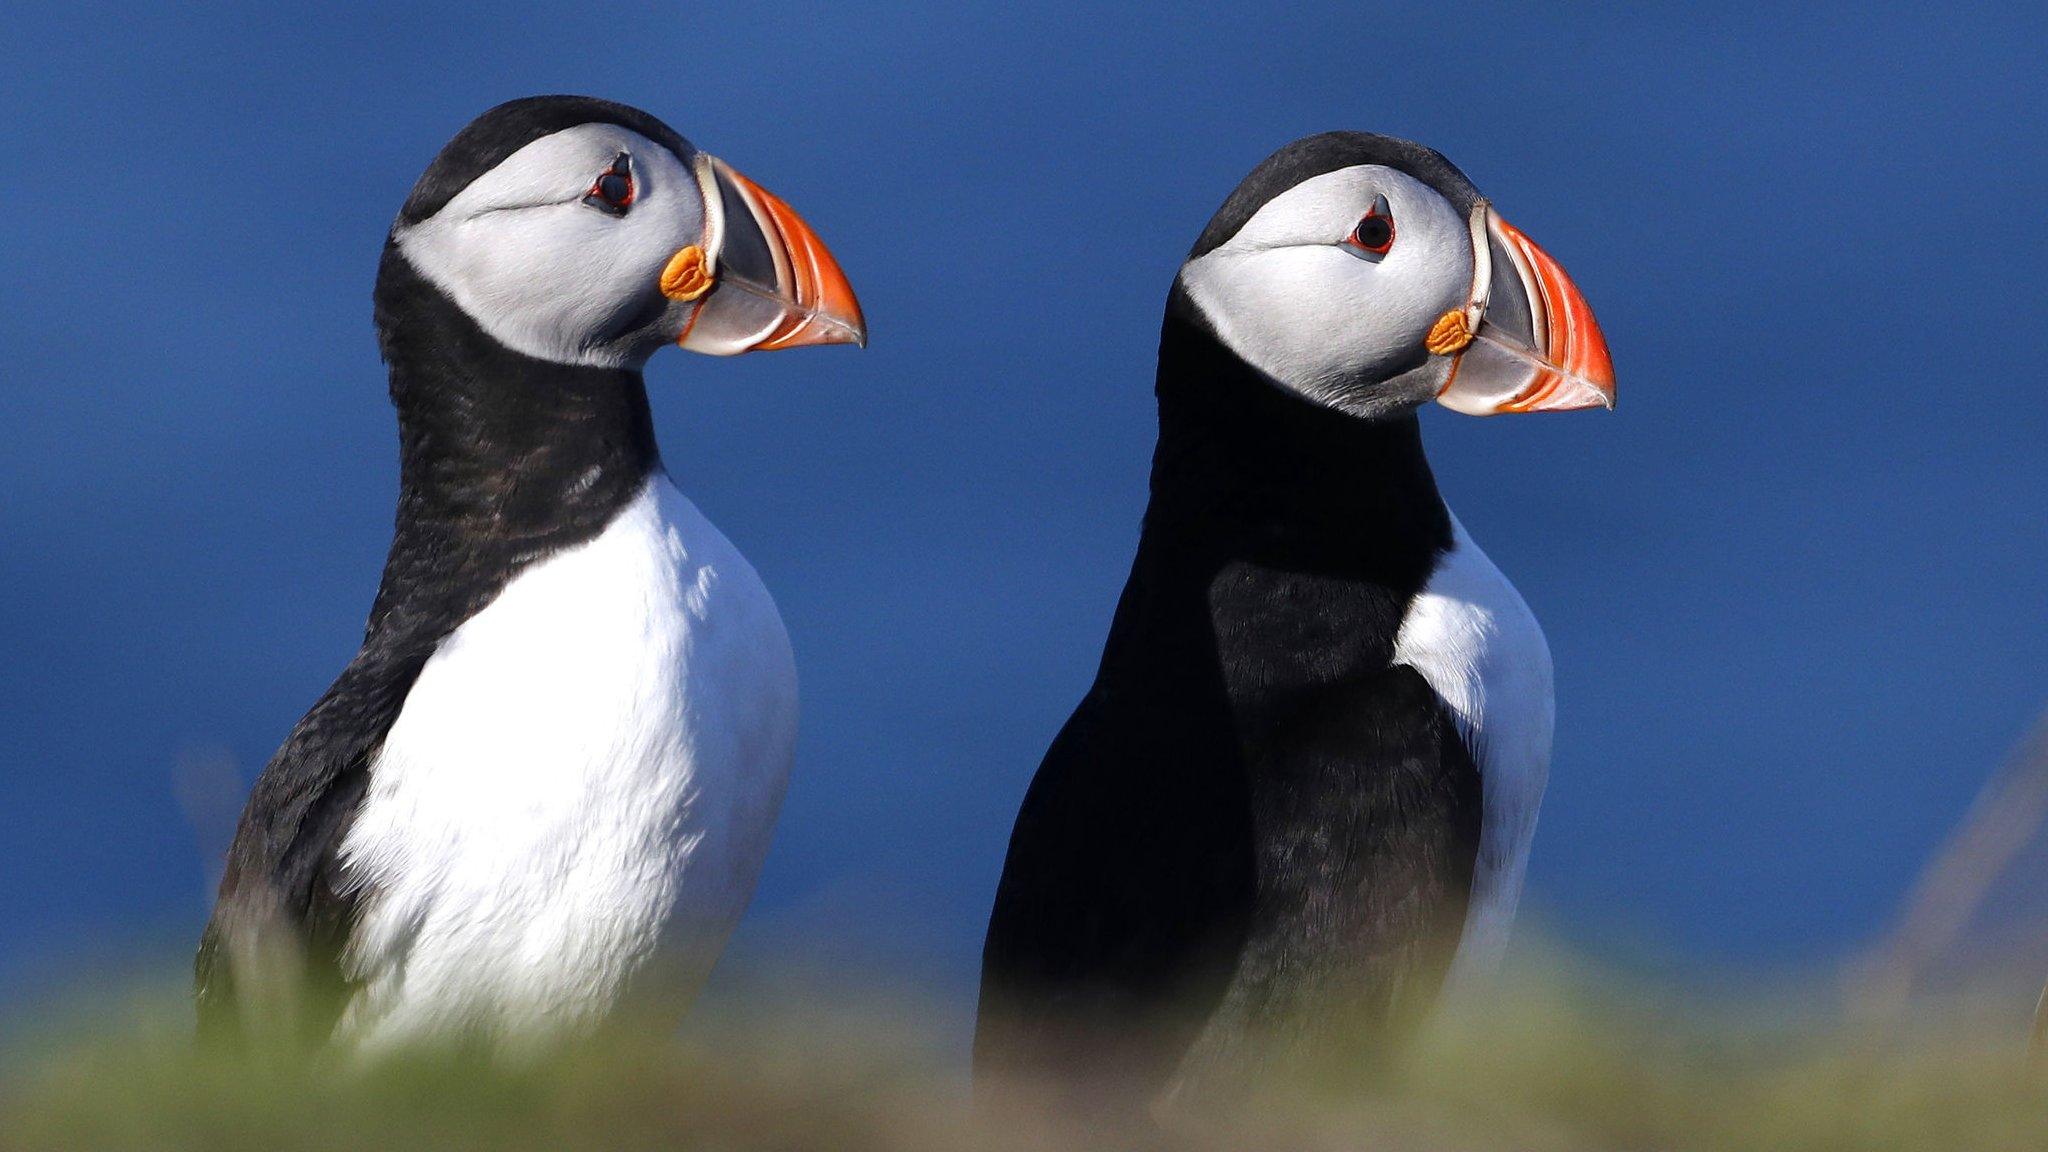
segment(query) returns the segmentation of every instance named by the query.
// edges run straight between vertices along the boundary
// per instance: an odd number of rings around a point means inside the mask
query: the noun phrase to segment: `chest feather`
[[[345,962],[364,987],[343,1026],[470,1023],[566,1024],[601,1013],[657,947],[682,907],[699,930],[722,936],[743,907],[766,836],[786,780],[796,720],[794,672],[780,619],[750,566],[660,475],[596,539],[535,564],[443,642],[414,685],[374,764],[364,803],[342,846],[343,867],[364,893],[363,910]]]
[[[1453,546],[1439,560],[1427,586],[1412,602],[1396,639],[1395,661],[1418,669],[1455,718],[1480,773],[1483,801],[1482,833],[1466,927],[1454,973],[1482,973],[1499,961],[1517,905],[1549,769],[1554,721],[1551,656],[1541,630],[1521,596],[1454,519]]]

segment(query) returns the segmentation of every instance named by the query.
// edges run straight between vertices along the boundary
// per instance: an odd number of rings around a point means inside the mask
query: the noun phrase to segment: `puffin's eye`
[[[635,199],[636,187],[631,174],[631,162],[628,154],[620,153],[612,163],[608,170],[599,176],[585,196],[583,202],[615,216],[623,216]]]
[[[1359,221],[1345,242],[1350,245],[1372,256],[1383,256],[1390,251],[1395,239],[1395,228],[1389,206],[1384,196],[1378,196],[1369,212]]]

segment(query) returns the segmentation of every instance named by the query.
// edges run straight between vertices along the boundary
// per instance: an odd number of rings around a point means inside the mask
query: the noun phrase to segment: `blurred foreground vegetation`
[[[0,1149],[495,1149],[920,1150],[1133,1148],[1131,1137],[1075,1130],[1071,1116],[1023,1114],[970,1120],[957,1004],[942,1013],[900,996],[851,997],[858,1009],[768,1003],[694,1022],[681,1039],[616,1036],[546,1062],[515,1066],[419,1056],[371,1065],[200,1057],[189,1045],[190,1011],[175,990],[157,989],[12,1022],[0,1050]],[[1707,994],[1630,980],[1577,963],[1552,962],[1487,1000],[1444,1015],[1421,1050],[1382,1087],[1363,1093],[1340,1076],[1282,1087],[1237,1127],[1203,1126],[1141,1141],[1145,1148],[1227,1149],[1632,1150],[2048,1149],[2048,1081],[2027,1068],[2027,1019],[2010,1011],[2012,999],[1949,997],[1882,1025],[1845,1021],[1832,991],[1722,986]]]

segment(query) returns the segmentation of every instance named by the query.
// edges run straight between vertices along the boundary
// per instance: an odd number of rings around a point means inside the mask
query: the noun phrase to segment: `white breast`
[[[342,1020],[340,1036],[369,1045],[460,1030],[519,1036],[573,1031],[598,1021],[658,953],[671,980],[700,981],[752,894],[793,757],[797,707],[794,664],[782,620],[751,566],[659,473],[597,538],[529,567],[443,643],[420,674],[372,767],[368,795],[340,850],[349,878],[365,886],[365,906],[344,963],[364,986]]]
[[[1395,661],[1417,668],[1453,713],[1478,766],[1483,790],[1483,826],[1471,901],[1452,975],[1454,985],[1492,972],[1504,951],[1520,894],[1550,762],[1554,719],[1553,668],[1544,635],[1520,595],[1453,518],[1453,547],[1441,557],[1425,590],[1414,600],[1397,636]]]

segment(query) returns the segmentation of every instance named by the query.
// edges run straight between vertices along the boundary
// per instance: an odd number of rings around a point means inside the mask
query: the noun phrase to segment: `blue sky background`
[[[664,353],[648,373],[664,452],[677,479],[762,570],[791,625],[806,691],[800,766],[741,954],[887,954],[909,975],[966,986],[1015,806],[1044,746],[1087,684],[1134,543],[1153,431],[1151,376],[1159,312],[1178,259],[1226,192],[1270,149],[1335,126],[1403,134],[1440,148],[1573,273],[1607,329],[1621,381],[1618,413],[1481,421],[1431,411],[1425,431],[1444,491],[1546,624],[1560,674],[1558,752],[1531,875],[1530,905],[1568,936],[1642,941],[1698,963],[1778,966],[1839,957],[1881,928],[1899,893],[2048,694],[2048,323],[2042,319],[2048,8],[1853,7],[1830,13],[1576,5],[1552,13],[1386,3],[967,10],[954,2],[822,11],[587,3],[568,5],[29,5],[10,12],[0,75],[0,741],[0,974],[61,974],[144,942],[185,947],[206,912],[205,862],[175,795],[180,756],[221,748],[252,775],[355,648],[389,534],[396,454],[368,301],[381,238],[408,187],[446,138],[488,105],[530,92],[583,91],[642,105],[797,205],[842,257],[872,320],[873,347],[718,361]]]

